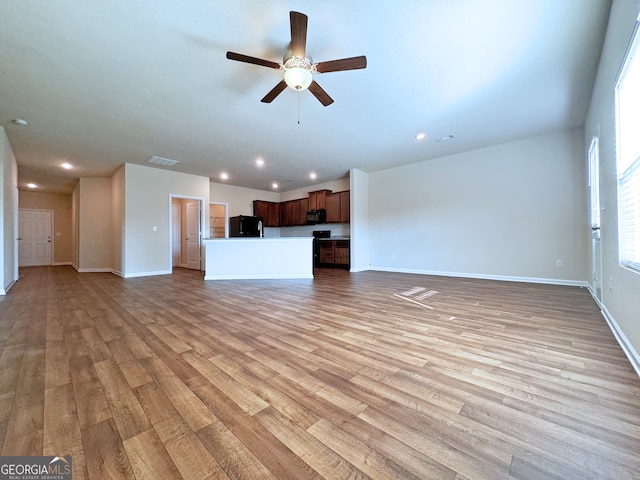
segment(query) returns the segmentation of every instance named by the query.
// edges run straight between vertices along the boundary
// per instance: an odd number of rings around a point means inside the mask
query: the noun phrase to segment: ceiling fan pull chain
[[[298,98],[297,99],[297,104],[298,102],[297,108],[298,112],[297,113],[298,117],[297,122],[299,126],[300,122],[300,91],[298,91],[297,94]]]

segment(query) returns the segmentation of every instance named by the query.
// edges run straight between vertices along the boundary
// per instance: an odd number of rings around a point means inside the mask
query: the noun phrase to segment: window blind
[[[635,270],[640,271],[640,133],[640,75],[640,38],[637,21],[636,26],[616,87],[617,134],[618,138],[617,159],[618,193],[618,220],[619,260],[621,265]]]

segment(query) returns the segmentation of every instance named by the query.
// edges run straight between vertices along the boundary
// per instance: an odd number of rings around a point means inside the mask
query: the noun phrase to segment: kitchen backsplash
[[[313,236],[313,231],[318,230],[331,230],[331,237],[350,237],[350,224],[317,224],[315,225],[309,225],[290,227],[266,227],[264,230],[264,237],[309,237]]]

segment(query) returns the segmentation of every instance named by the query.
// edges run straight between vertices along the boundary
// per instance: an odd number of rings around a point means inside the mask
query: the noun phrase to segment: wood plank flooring
[[[241,281],[203,281],[201,272],[177,269],[171,276],[124,279],[108,273],[78,273],[69,267],[34,267],[21,269],[21,279],[0,302],[0,451],[2,455],[73,455],[74,479],[492,479],[640,479],[640,382],[586,290],[580,288],[375,272],[349,273],[342,270],[317,269],[315,280]]]

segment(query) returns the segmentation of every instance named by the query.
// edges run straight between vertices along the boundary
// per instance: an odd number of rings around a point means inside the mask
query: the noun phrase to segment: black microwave
[[[326,209],[318,209],[307,212],[307,224],[321,224],[326,223]]]

